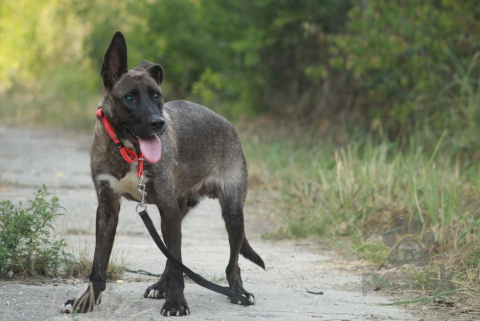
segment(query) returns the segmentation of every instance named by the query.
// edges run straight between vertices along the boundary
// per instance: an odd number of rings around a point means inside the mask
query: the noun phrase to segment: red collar
[[[107,119],[104,115],[102,111],[101,105],[97,110],[96,114],[99,119],[102,123],[106,131],[115,144],[125,161],[129,163],[138,162],[137,171],[137,177],[141,177],[143,174],[143,169],[144,159],[142,153],[138,155],[132,150],[124,146],[124,145],[116,136],[115,132]]]

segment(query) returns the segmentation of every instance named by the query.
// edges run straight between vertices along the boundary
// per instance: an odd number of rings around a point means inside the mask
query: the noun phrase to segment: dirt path
[[[240,263],[246,289],[254,293],[257,301],[256,305],[247,307],[232,305],[226,298],[191,283],[186,284],[185,295],[193,314],[187,320],[243,320],[254,317],[259,320],[414,320],[420,319],[399,308],[379,305],[391,299],[369,293],[366,297],[361,294],[361,269],[350,264],[350,269],[342,268],[342,260],[323,250],[319,250],[319,245],[312,242],[278,242],[261,240],[260,236],[266,221],[253,200],[255,196],[251,191],[246,211],[247,234],[253,247],[263,257],[268,269],[264,271],[242,258]],[[57,222],[58,228],[67,239],[71,250],[75,253],[86,250],[93,256],[95,210],[97,203],[89,171],[89,138],[80,138],[59,132],[0,127],[0,200],[9,199],[15,202],[31,198],[33,192],[44,184],[59,198],[67,213],[64,219]],[[185,264],[208,279],[225,282],[224,274],[229,252],[227,236],[217,201],[205,200],[187,218],[183,224],[183,255]],[[36,285],[0,280],[0,320],[65,320],[73,317],[60,313],[60,307],[65,300],[81,294],[86,288],[85,280],[78,284],[67,284],[63,281],[49,281]],[[143,299],[143,292],[156,278],[124,273],[123,284],[109,283],[102,299],[102,303],[93,313],[81,316],[76,320],[164,320],[159,312],[164,300]],[[114,251],[118,257],[125,257],[129,268],[161,273],[166,261],[149,236],[139,217],[134,212],[135,203],[123,200],[119,226]],[[150,215],[158,227],[160,221],[158,211],[149,205]],[[306,288],[324,291],[324,295],[314,295],[306,292]]]

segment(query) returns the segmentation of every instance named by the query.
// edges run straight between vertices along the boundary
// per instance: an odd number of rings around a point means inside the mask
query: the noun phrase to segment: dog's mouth
[[[128,128],[124,127],[124,130],[126,138],[133,144],[136,145],[138,145],[138,139],[136,135],[130,130]]]
[[[127,128],[125,128],[125,132],[128,140],[135,145],[139,145],[141,151],[145,160],[151,163],[156,163],[161,160],[162,148],[162,142],[158,136],[154,134],[146,137],[141,137],[137,136],[131,131]]]

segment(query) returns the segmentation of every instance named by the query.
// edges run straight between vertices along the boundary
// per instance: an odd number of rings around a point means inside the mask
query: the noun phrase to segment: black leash
[[[161,251],[169,261],[174,267],[182,272],[199,285],[203,287],[218,293],[225,295],[229,297],[234,298],[241,302],[243,306],[251,305],[248,299],[242,295],[231,290],[230,288],[221,286],[213,283],[207,280],[200,275],[194,272],[184,265],[173,256],[168,250],[161,239],[154,226],[154,225],[147,212],[146,208],[138,213],[142,219],[148,231],[156,244]]]

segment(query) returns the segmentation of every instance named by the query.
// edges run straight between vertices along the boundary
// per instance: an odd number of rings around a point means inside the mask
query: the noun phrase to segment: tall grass
[[[434,260],[446,264],[457,272],[456,281],[479,285],[480,231],[480,176],[478,172],[479,161],[471,161],[467,164],[460,162],[461,157],[451,154],[452,136],[445,131],[431,147],[416,143],[425,140],[413,133],[411,141],[405,146],[383,139],[379,140],[373,135],[351,135],[344,146],[309,135],[298,138],[286,133],[281,134],[274,140],[257,137],[244,140],[244,147],[251,167],[255,173],[264,173],[264,184],[278,191],[275,212],[279,227],[276,237],[302,238],[312,236],[334,238],[349,236],[353,249],[361,256],[379,263],[386,259],[389,250],[382,242],[383,233],[392,228],[395,219],[402,216],[408,219],[419,217],[424,223],[424,229],[432,229],[435,234]]]
[[[359,255],[380,264],[387,257],[389,249],[382,242],[383,233],[392,228],[394,220],[401,216],[408,220],[418,216],[424,223],[424,230],[428,228],[434,231],[436,239],[433,251],[433,263],[444,263],[455,272],[455,282],[480,287],[480,138],[480,120],[479,116],[480,96],[480,83],[478,76],[480,54],[476,54],[465,69],[460,63],[456,64],[455,70],[445,69],[451,76],[452,81],[439,91],[438,97],[424,97],[412,91],[410,100],[421,107],[434,104],[445,110],[450,110],[449,118],[441,113],[412,121],[408,134],[393,139],[386,134],[388,130],[378,126],[375,132],[362,130],[355,126],[352,119],[330,127],[328,136],[319,136],[318,131],[299,130],[295,127],[269,123],[252,126],[245,131],[244,148],[256,181],[276,191],[276,206],[274,218],[278,220],[279,228],[274,236],[296,238],[315,236],[334,238],[345,237],[352,241],[351,249]]]

